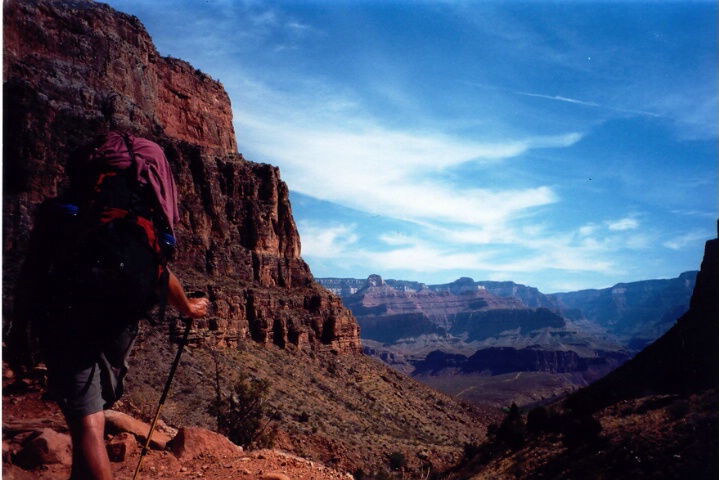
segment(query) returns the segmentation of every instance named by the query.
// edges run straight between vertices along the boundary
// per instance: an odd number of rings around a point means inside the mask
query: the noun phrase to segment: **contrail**
[[[513,91],[514,94],[523,96],[539,98],[557,101],[604,109],[625,113],[635,114],[654,117],[661,117],[661,115],[651,112],[640,110],[636,110],[617,108],[599,104],[595,102],[591,102],[574,99],[557,95],[554,96],[541,94]]]

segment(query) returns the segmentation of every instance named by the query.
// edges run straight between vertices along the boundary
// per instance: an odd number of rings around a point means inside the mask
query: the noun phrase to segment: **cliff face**
[[[139,19],[118,12],[106,5],[89,1],[9,1],[4,4],[4,83],[3,306],[4,318],[12,319],[15,288],[27,250],[38,205],[61,192],[65,185],[64,170],[68,157],[108,128],[120,128],[153,140],[163,147],[176,175],[180,201],[181,222],[176,227],[179,249],[172,267],[189,287],[209,291],[214,313],[197,327],[221,343],[232,344],[242,338],[304,348],[328,348],[347,353],[360,352],[359,329],[351,313],[341,305],[341,300],[317,285],[302,257],[300,241],[289,202],[289,192],[276,167],[249,162],[238,153],[229,98],[221,84],[182,60],[160,57]]]

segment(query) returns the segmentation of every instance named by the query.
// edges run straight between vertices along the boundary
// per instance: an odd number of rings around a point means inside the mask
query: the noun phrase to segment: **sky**
[[[546,293],[608,287],[623,282],[672,277],[700,267],[705,241],[718,236],[718,3],[714,1],[477,1],[339,0],[335,1],[109,0],[115,9],[137,16],[146,27],[161,55],[183,59],[222,83],[231,98],[238,148],[247,160],[277,165],[289,189],[293,212],[301,237],[302,255],[316,277],[365,278],[371,275],[440,285],[467,276],[476,280],[515,281]]]

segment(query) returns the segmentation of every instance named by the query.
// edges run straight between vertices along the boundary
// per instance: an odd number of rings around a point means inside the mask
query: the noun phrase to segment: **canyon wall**
[[[140,20],[103,4],[85,0],[72,2],[44,1],[4,3],[3,269],[3,322],[11,322],[16,312],[14,302],[39,204],[60,194],[67,185],[65,167],[68,159],[106,129],[121,129],[152,140],[163,147],[175,174],[180,200],[181,221],[176,228],[179,249],[172,266],[189,289],[207,291],[213,307],[209,317],[197,323],[196,337],[231,346],[245,338],[286,348],[331,349],[343,354],[361,352],[358,323],[337,297],[318,285],[301,256],[301,241],[292,215],[288,186],[281,180],[278,167],[248,161],[238,152],[229,97],[221,84],[184,61],[160,56]]]

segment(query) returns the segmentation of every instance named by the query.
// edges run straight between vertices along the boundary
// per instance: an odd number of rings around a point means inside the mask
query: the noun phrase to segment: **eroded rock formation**
[[[176,175],[181,204],[181,221],[176,230],[180,247],[173,268],[190,288],[209,291],[214,313],[199,325],[198,336],[231,345],[241,338],[303,348],[328,348],[347,353],[360,352],[359,329],[350,311],[344,308],[340,300],[316,284],[306,263],[302,260],[300,240],[291,210],[288,188],[276,167],[247,161],[238,153],[229,98],[221,84],[183,61],[160,56],[140,20],[93,1],[9,1],[4,4],[4,86],[3,305],[4,319],[12,320],[15,289],[26,252],[38,204],[59,194],[65,186],[64,170],[68,157],[107,128],[124,129],[153,140],[163,147]]]

